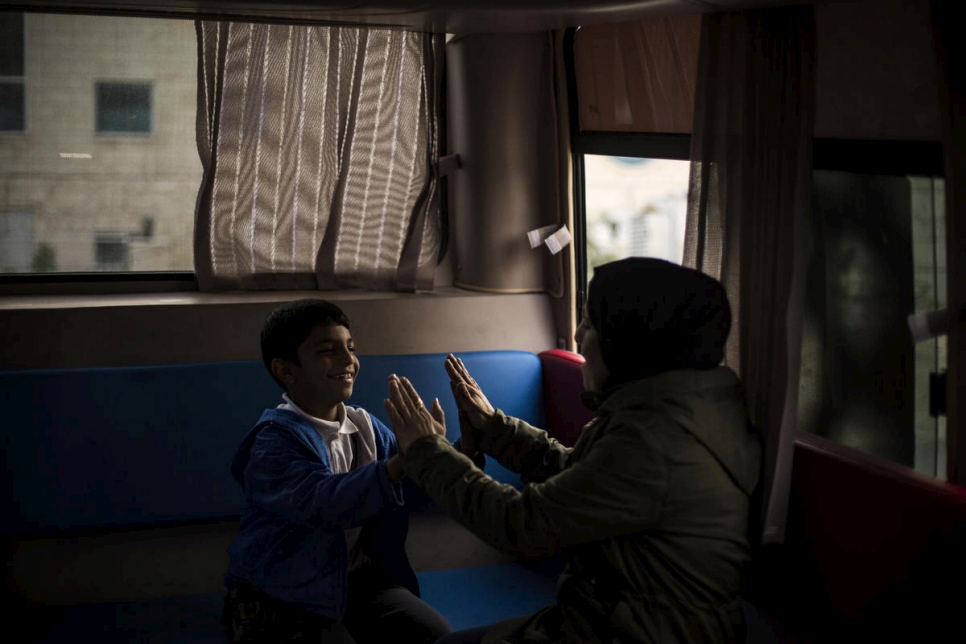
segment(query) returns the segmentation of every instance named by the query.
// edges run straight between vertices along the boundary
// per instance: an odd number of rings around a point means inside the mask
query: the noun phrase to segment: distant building
[[[94,16],[0,13],[0,36],[6,43],[0,50],[0,272],[59,271],[160,271],[193,269],[192,248],[194,208],[201,177],[201,166],[195,141],[197,53],[194,27],[192,21]]]
[[[682,262],[683,252],[683,238],[685,219],[686,196],[676,198],[670,197],[663,200],[654,202],[631,218],[629,224],[628,255],[660,258],[678,263]]]
[[[657,257],[677,262],[682,260],[689,168],[688,161],[653,159],[630,160],[619,157],[585,155],[586,212],[587,216],[588,253],[606,261],[632,255]]]

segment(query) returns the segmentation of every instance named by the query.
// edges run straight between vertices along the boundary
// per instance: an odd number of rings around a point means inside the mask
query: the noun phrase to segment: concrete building
[[[0,272],[58,271],[192,271],[192,239],[195,201],[202,176],[195,139],[197,54],[194,25],[191,21],[39,14],[2,14],[7,45],[0,48],[0,179]]]

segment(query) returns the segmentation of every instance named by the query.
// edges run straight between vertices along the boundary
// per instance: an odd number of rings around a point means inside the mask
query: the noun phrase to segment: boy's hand
[[[461,360],[450,353],[445,360],[445,367],[450,377],[451,388],[458,408],[461,435],[460,446],[463,453],[471,458],[477,453],[480,440],[482,436],[482,429],[495,414],[495,410],[483,393],[477,382],[469,374]]]
[[[405,453],[411,443],[423,436],[436,435],[446,436],[444,413],[438,399],[434,401],[431,412],[426,409],[420,397],[407,378],[399,378],[394,374],[389,377],[390,398],[384,401],[384,406],[390,418],[393,431],[397,439],[401,453]]]

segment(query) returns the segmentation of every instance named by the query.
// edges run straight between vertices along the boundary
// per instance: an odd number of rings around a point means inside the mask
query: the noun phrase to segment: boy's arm
[[[403,500],[400,489],[390,479],[386,460],[374,462],[344,474],[336,474],[328,467],[311,456],[299,442],[285,432],[268,427],[259,433],[251,447],[251,457],[244,474],[246,494],[251,502],[295,522],[322,527],[350,528],[359,526],[373,519],[386,510],[402,506]]]

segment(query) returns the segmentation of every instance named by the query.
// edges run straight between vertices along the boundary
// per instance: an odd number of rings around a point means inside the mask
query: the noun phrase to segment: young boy
[[[300,300],[280,307],[267,318],[260,336],[264,364],[283,391],[284,404],[265,411],[239,448],[230,467],[233,475],[244,489],[249,509],[230,548],[224,621],[230,642],[310,641],[314,643],[382,641],[387,630],[395,642],[432,642],[452,629],[443,617],[418,597],[418,584],[405,551],[408,518],[401,489],[402,463],[392,431],[365,410],[347,405],[359,367],[347,317],[336,305],[322,300]]]

